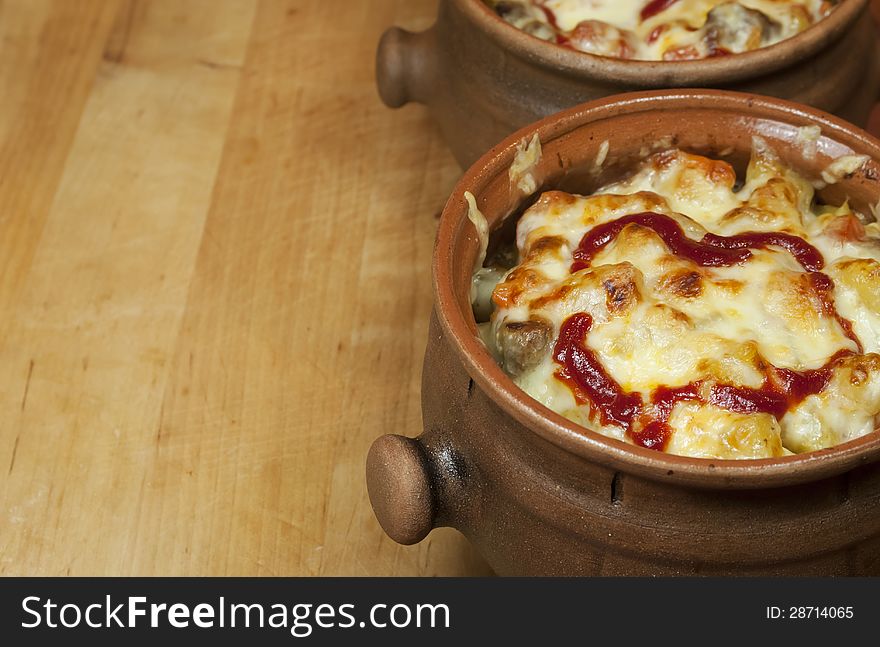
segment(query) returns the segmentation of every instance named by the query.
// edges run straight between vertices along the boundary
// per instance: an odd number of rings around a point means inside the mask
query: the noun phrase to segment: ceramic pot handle
[[[419,542],[435,527],[437,505],[428,456],[426,446],[419,440],[391,434],[380,437],[374,441],[367,456],[366,471],[368,493],[376,516],[384,531],[396,542],[407,545]]]
[[[376,58],[376,76],[379,93],[382,100],[388,107],[396,108],[412,101],[422,103],[427,103],[435,83],[436,58],[435,53],[435,28],[419,33],[410,32],[393,26],[384,32],[378,46]]]

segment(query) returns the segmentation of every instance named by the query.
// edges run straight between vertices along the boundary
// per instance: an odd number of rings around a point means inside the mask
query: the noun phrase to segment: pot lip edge
[[[706,58],[690,61],[653,61],[622,59],[602,56],[564,48],[529,35],[506,23],[480,0],[449,0],[464,16],[486,36],[507,51],[530,62],[564,74],[626,85],[645,87],[668,86],[667,80],[673,78],[682,80],[673,84],[680,87],[726,84],[759,78],[779,71],[815,54],[841,37],[869,7],[869,0],[843,0],[830,14],[801,32],[772,45],[725,57]]]
[[[818,125],[835,140],[852,149],[854,143],[871,152],[875,162],[880,163],[880,141],[864,131],[838,118],[811,107],[780,99],[747,93],[701,89],[671,89],[642,91],[616,95],[578,105],[535,122],[508,136],[467,169],[456,184],[444,206],[435,241],[432,262],[433,308],[441,328],[468,373],[495,406],[513,417],[529,431],[566,451],[596,463],[652,479],[714,489],[752,489],[794,485],[830,477],[880,459],[880,427],[870,434],[821,450],[772,459],[710,459],[679,456],[642,448],[608,437],[567,420],[522,392],[494,361],[471,330],[466,319],[458,310],[451,278],[451,260],[455,239],[466,224],[461,196],[466,189],[475,193],[501,170],[507,168],[520,141],[538,132],[542,143],[562,136],[588,123],[658,109],[719,109],[734,112],[757,111],[793,125],[795,120]]]

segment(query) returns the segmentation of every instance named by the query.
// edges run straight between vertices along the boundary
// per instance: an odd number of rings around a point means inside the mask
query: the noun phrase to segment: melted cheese
[[[645,407],[653,406],[648,397],[659,388],[698,384],[761,389],[772,368],[804,372],[819,369],[843,351],[842,359],[830,365],[830,379],[821,391],[793,403],[783,415],[738,412],[695,400],[676,403],[667,422],[671,432],[665,451],[690,456],[724,458],[771,457],[829,447],[875,430],[880,407],[880,225],[867,224],[845,204],[837,208],[815,207],[813,185],[780,162],[762,140],[758,140],[742,187],[735,191],[735,171],[725,162],[673,150],[651,155],[627,180],[606,186],[588,197],[547,191],[521,216],[516,230],[517,263],[493,289],[494,310],[483,334],[491,350],[517,384],[538,401],[581,425],[619,439],[631,441],[627,430],[602,418],[592,403],[580,400],[559,376],[560,364],[552,351],[564,322],[577,313],[587,313],[594,323],[583,343],[625,392],[641,394]],[[627,225],[593,256],[588,267],[572,272],[574,252],[587,233],[604,223],[647,211],[674,218],[688,238],[699,241],[707,232],[728,237],[750,232],[780,232],[800,237],[824,256],[823,273],[833,281],[831,312],[809,273],[790,252],[774,245],[753,249],[746,261],[722,267],[706,267],[673,252],[653,229],[636,223]]]
[[[651,3],[647,0],[485,0],[505,21],[539,38],[598,55],[645,60],[687,60],[748,51],[773,44],[795,35],[820,20],[833,9],[834,4],[828,0],[677,0],[660,4],[662,9],[643,18],[642,13]]]

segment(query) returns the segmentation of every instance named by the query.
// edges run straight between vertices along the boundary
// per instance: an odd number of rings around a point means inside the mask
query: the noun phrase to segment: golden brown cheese
[[[771,45],[798,34],[828,14],[837,2],[829,0],[484,0],[502,19],[529,34],[574,49],[598,55],[641,60],[689,60],[740,53]]]
[[[619,439],[682,455],[721,458],[759,458],[822,449],[868,433],[877,427],[880,400],[880,228],[844,205],[834,208],[813,206],[814,188],[784,164],[758,139],[742,188],[735,190],[736,174],[727,163],[671,149],[648,157],[632,176],[586,197],[548,190],[521,216],[516,230],[517,264],[505,274],[492,293],[494,309],[482,335],[506,371],[535,399],[579,424]],[[708,235],[733,237],[752,232],[780,232],[800,239],[820,252],[825,266],[810,269],[791,251],[774,244],[752,248],[744,261],[709,267],[673,250],[655,228],[629,221],[580,268],[575,267],[575,251],[587,236],[618,219],[647,212],[671,218],[692,242]],[[563,327],[579,316],[589,331],[577,342],[599,362],[589,378],[618,393],[615,406],[629,418],[622,424],[571,380],[561,347]],[[662,396],[672,388],[690,392],[665,411]],[[751,411],[743,394],[760,398],[765,391],[774,398]],[[665,430],[662,442],[644,437],[660,419]],[[798,376],[815,391],[801,397],[793,381]],[[790,387],[796,395],[780,409],[778,393]]]

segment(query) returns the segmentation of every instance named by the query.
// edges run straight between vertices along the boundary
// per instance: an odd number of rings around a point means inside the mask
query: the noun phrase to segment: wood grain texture
[[[386,110],[375,93],[373,61],[378,36],[392,23],[416,31],[432,24],[437,0],[185,0],[1,0],[0,5],[0,368],[0,574],[38,575],[460,575],[489,573],[486,565],[455,530],[438,530],[418,546],[400,547],[383,535],[370,510],[364,482],[364,460],[371,441],[383,433],[414,435],[420,432],[419,384],[431,297],[430,260],[436,218],[459,172],[422,106]]]
[[[372,515],[365,489],[363,463],[371,440],[384,432],[418,434],[420,369],[430,305],[430,256],[437,213],[459,172],[421,107],[389,112],[375,97],[372,58],[379,35],[392,22],[420,29],[433,21],[434,2],[167,0],[79,3],[18,1],[0,3],[0,331],[0,570],[3,574],[148,575],[469,574],[487,569],[458,533],[438,530],[419,547],[401,548],[385,537]]]

